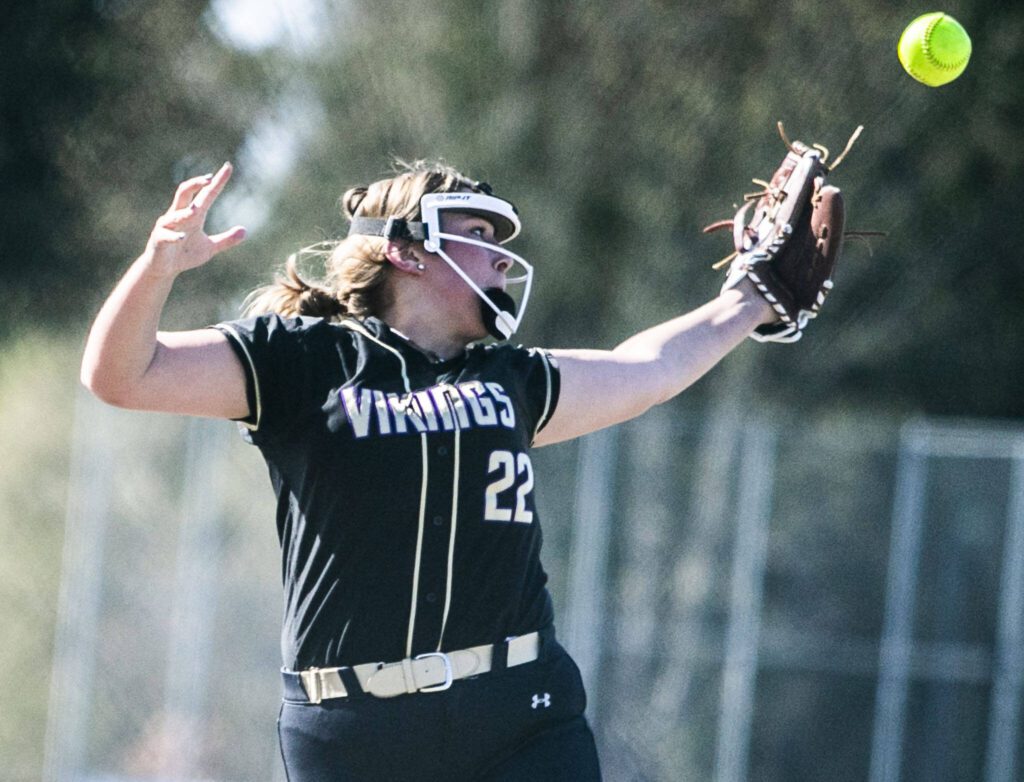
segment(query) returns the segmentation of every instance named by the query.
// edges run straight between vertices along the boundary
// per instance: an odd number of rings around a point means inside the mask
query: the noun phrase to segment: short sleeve
[[[225,335],[240,361],[246,376],[249,416],[238,421],[246,430],[247,439],[257,445],[283,437],[294,429],[296,423],[313,403],[317,384],[317,356],[324,348],[323,320],[315,318],[286,318],[272,314],[247,319],[224,322],[211,326]]]
[[[556,360],[545,350],[538,348],[523,350],[522,360],[525,365],[520,373],[523,380],[522,392],[525,401],[526,413],[531,424],[531,442],[550,420],[558,401],[560,385],[560,374]]]

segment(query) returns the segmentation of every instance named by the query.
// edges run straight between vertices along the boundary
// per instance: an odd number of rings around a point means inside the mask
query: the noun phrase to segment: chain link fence
[[[848,415],[796,424],[781,417],[747,418],[729,407],[699,411],[672,402],[626,425],[534,453],[546,553],[562,640],[577,658],[590,691],[590,711],[608,780],[868,780],[872,782],[1017,779],[1022,740],[1020,709],[1024,663],[1024,432],[1014,427],[920,420],[908,422]],[[276,743],[279,587],[272,497],[259,455],[224,423],[113,411],[82,393],[76,407],[66,534],[46,733],[45,780],[283,780]]]

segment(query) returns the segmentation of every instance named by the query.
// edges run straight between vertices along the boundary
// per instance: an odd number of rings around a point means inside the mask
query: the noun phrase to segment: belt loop
[[[364,694],[361,684],[353,668],[349,667],[342,667],[338,669],[338,672],[349,698],[360,696]]]
[[[515,636],[509,636],[505,641],[494,644],[492,651],[491,664],[491,672],[499,672],[507,669],[508,649],[508,643]]]
[[[322,702],[322,683],[320,677],[320,672],[318,668],[312,666],[308,671],[303,683],[306,687],[307,697],[311,704],[318,704]]]
[[[555,626],[552,624],[540,630],[538,634],[538,660],[543,660],[547,659],[551,647],[556,640]]]

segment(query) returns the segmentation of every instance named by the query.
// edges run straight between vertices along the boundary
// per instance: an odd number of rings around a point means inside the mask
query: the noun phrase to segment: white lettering
[[[445,393],[450,403],[458,421],[460,428],[469,428],[471,425],[465,401],[455,386],[445,386]]]
[[[512,520],[512,510],[498,506],[498,495],[513,485],[515,478],[515,459],[511,452],[500,450],[490,453],[488,469],[488,474],[501,471],[499,477],[489,484],[485,492],[485,505],[484,518],[488,521],[508,522]]]
[[[533,522],[533,512],[528,510],[526,506],[528,495],[532,492],[534,485],[534,476],[531,462],[527,453],[517,453],[517,473],[520,477],[525,474],[526,480],[520,484],[516,492],[517,496],[516,507],[513,521],[528,524]]]
[[[454,422],[449,404],[445,398],[443,386],[435,386],[429,390],[434,403],[441,418],[441,422],[442,426],[445,431],[451,431],[454,427]]]
[[[391,428],[390,417],[388,413],[388,404],[382,391],[373,391],[374,405],[376,411],[379,430],[381,435],[386,435],[391,433]]]
[[[417,391],[413,396],[426,423],[428,431],[433,432],[438,431],[438,423],[434,406],[428,390]]]
[[[504,393],[504,389],[500,384],[488,381],[485,385],[503,409],[499,411],[499,419],[502,424],[508,428],[514,428],[515,424],[515,417],[511,399]]]
[[[353,428],[354,433],[357,438],[366,437],[369,432],[370,416],[372,409],[372,396],[369,390],[360,389],[358,399],[356,395],[356,389],[351,387],[341,388],[341,394],[346,413]]]
[[[458,387],[469,406],[477,426],[495,426],[498,422],[495,407],[491,399],[487,396],[483,383],[479,381],[472,381],[460,384]]]
[[[498,473],[498,477],[488,485],[485,491],[484,519],[488,521],[511,522],[531,524],[535,518],[533,512],[527,508],[528,499],[534,487],[534,477],[532,465],[528,455],[521,452],[517,454],[503,450],[496,450],[489,455],[488,474]],[[515,509],[499,506],[499,494],[509,489],[516,481],[517,476],[524,479],[516,489]]]
[[[377,424],[375,434],[383,435],[448,431],[478,427],[500,426],[511,429],[515,428],[515,409],[511,398],[499,383],[474,380],[455,385],[441,384],[408,394],[388,393],[378,390],[344,386],[339,392],[344,410],[356,439],[371,435],[373,421]]]
[[[407,424],[411,423],[416,432],[425,432],[427,428],[415,399],[410,395],[403,397],[393,393],[389,393],[386,398],[389,407],[394,417],[395,429],[397,433],[403,434],[407,432]]]

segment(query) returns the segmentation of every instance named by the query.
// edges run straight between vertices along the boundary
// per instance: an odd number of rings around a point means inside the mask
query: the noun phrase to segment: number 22
[[[533,489],[534,479],[531,461],[526,453],[513,454],[511,451],[497,450],[490,454],[488,474],[499,473],[498,478],[488,485],[485,495],[485,521],[532,523],[534,513],[526,508],[526,497]],[[516,501],[514,509],[499,507],[498,502],[498,495],[511,487],[516,481],[517,475],[526,477],[516,490]]]

